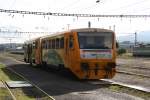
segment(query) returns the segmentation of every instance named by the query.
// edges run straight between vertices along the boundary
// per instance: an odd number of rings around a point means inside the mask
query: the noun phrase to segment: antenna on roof
[[[88,28],[91,28],[91,22],[89,20],[88,24]]]
[[[101,0],[97,0],[96,3],[99,3],[100,1]]]

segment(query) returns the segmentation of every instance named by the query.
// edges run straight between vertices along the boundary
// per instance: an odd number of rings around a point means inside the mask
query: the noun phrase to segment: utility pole
[[[133,33],[135,34],[135,47],[137,44],[137,32]]]
[[[116,27],[117,26],[113,25],[113,31],[115,32]]]
[[[111,26],[109,26],[109,30],[111,30]]]
[[[68,30],[70,29],[70,24],[67,24]]]
[[[88,28],[91,28],[91,22],[89,20],[88,24]]]
[[[12,48],[11,41],[12,39],[10,37],[9,41],[10,39],[10,50]]]

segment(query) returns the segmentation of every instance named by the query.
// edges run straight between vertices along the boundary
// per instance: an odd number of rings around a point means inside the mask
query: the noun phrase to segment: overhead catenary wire
[[[102,5],[103,1],[101,0],[96,0],[95,2],[91,2],[89,6],[85,7],[82,7],[81,10],[80,8],[78,12],[82,12],[80,11],[85,12],[89,12],[91,10],[92,11],[100,6],[101,3]],[[105,1],[106,1],[107,0],[105,0]]]
[[[29,32],[17,31],[0,31],[0,33],[55,33],[53,32]]]
[[[24,14],[22,15],[27,14],[38,15],[42,15],[46,16],[44,15],[58,16],[69,16],[84,17],[119,17],[123,18],[123,17],[127,18],[127,17],[131,18],[132,16],[132,18],[141,17],[150,17],[150,15],[122,15],[124,14],[120,15],[106,15],[92,14],[76,14],[78,13],[75,14],[71,13],[73,14],[69,13],[59,13],[45,12],[41,12],[27,11],[16,10],[12,10],[0,9],[0,12],[7,13],[11,13],[16,14],[14,13],[19,14]]]
[[[146,2],[144,1],[149,1],[147,0],[141,0],[143,1],[138,1],[131,4],[129,4],[124,6],[118,7],[120,8],[112,9],[111,11],[117,10],[126,9],[129,7],[133,7],[133,6]]]
[[[80,2],[80,0],[76,0],[67,5],[62,8],[61,10],[68,9]]]

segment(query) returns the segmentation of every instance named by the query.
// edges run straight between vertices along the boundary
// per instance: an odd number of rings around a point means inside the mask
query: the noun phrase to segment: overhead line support
[[[132,18],[143,17],[150,17],[150,15],[106,15],[92,14],[76,14],[62,13],[58,13],[44,12],[40,12],[26,11],[12,10],[10,10],[0,9],[0,12],[8,13],[12,13],[25,14],[41,15],[45,15],[58,16],[69,16],[84,17],[119,17],[123,18],[123,17],[127,18],[127,17],[131,18],[132,16]]]

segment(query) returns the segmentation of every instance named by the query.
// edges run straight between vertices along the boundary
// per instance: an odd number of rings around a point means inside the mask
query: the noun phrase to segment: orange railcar
[[[80,79],[98,79],[109,78],[113,78],[116,72],[116,67],[115,69],[116,63],[116,43],[115,34],[113,31],[105,29],[93,28],[84,28],[82,29],[73,29],[69,31],[65,32],[58,33],[51,35],[46,36],[36,39],[32,42],[33,50],[31,50],[33,55],[32,54],[32,58],[33,58],[31,62],[39,65],[44,65],[41,67],[43,67],[50,64],[50,65],[54,65],[58,67],[59,68],[66,68],[68,69],[75,75]]]

